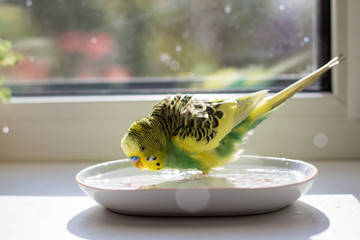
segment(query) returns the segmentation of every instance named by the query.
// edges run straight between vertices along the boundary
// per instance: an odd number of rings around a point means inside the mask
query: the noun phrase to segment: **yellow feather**
[[[204,152],[200,152],[192,154],[192,157],[201,163],[203,173],[207,173],[213,168],[221,166],[233,159],[233,155],[229,155],[228,157],[219,157],[219,155],[214,152],[214,149]],[[244,149],[239,149],[238,154],[240,154],[243,150]]]
[[[196,137],[188,136],[183,140],[180,136],[176,136],[172,139],[175,144],[183,150],[191,153],[200,152],[204,152],[209,151],[216,148],[221,140],[230,132],[232,128],[245,119],[258,103],[262,101],[266,95],[268,91],[264,90],[254,93],[250,94],[244,97],[240,98],[236,100],[228,100],[221,102],[221,105],[217,109],[223,111],[223,117],[219,121],[219,125],[216,129],[217,132],[215,137],[208,142],[204,139],[201,141],[197,141]],[[219,102],[218,100],[214,102]]]
[[[218,146],[219,143],[225,135],[229,133],[232,127],[234,119],[234,114],[236,110],[237,105],[236,101],[229,101],[222,103],[218,109],[223,111],[223,117],[219,121],[219,126],[217,129],[217,133],[215,137],[208,143],[204,140],[205,141],[196,141],[196,137],[189,136],[184,139],[178,136],[173,137],[172,141],[178,145],[181,149],[191,153],[192,152],[197,152],[208,151]]]

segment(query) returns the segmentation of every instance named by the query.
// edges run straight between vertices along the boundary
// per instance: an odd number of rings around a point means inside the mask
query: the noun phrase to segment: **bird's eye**
[[[131,161],[135,162],[139,160],[139,157],[134,155],[135,156],[131,156],[130,159]]]
[[[145,147],[143,145],[141,148],[142,153],[143,152],[145,151]]]

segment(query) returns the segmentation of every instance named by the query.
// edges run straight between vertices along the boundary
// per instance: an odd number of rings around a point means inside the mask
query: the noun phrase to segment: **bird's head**
[[[154,128],[151,128],[151,124],[147,121],[141,120],[140,121],[134,122],[124,136],[121,142],[121,146],[124,152],[134,165],[136,167],[143,170],[147,169],[154,171],[159,170],[163,168],[164,159],[164,155],[162,151],[162,145],[159,139],[158,134]]]

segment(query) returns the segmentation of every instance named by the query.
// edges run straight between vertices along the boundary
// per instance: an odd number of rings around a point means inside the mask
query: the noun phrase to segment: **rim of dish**
[[[249,190],[261,190],[283,188],[298,185],[311,181],[318,176],[319,172],[317,168],[314,165],[301,160],[292,159],[281,157],[260,156],[256,155],[242,155],[237,159],[246,158],[250,158],[274,160],[278,160],[298,163],[307,165],[311,167],[315,170],[314,174],[304,180],[293,183],[281,185],[277,186],[248,188],[244,187],[243,188],[239,187],[228,188],[226,187],[210,187],[206,188],[202,187],[192,187],[186,188],[188,187],[180,188],[158,188],[142,189],[136,188],[132,189],[120,188],[105,188],[92,186],[83,182],[79,180],[79,176],[85,172],[91,170],[89,169],[94,169],[102,165],[106,165],[124,162],[131,162],[127,159],[122,159],[114,160],[96,164],[83,169],[77,173],[75,177],[75,181],[80,185],[90,188],[99,190],[114,191],[158,191],[181,190],[188,190],[192,191],[208,189],[207,190]]]

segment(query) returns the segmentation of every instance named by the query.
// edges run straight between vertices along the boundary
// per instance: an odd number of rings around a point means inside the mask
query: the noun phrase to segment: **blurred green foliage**
[[[6,71],[5,75],[10,82],[14,81],[66,82],[71,83],[85,82],[119,82],[130,83],[135,80],[154,82],[163,79],[171,79],[175,84],[183,78],[194,79],[198,77],[205,79],[219,73],[246,76],[234,79],[242,83],[235,83],[231,79],[231,84],[216,85],[216,88],[239,88],[243,86],[253,86],[259,78],[252,75],[269,74],[265,78],[270,85],[276,74],[303,74],[312,70],[313,62],[312,53],[314,46],[313,28],[314,24],[314,1],[292,0],[228,0],[224,1],[214,0],[90,0],[2,0],[0,4],[0,36],[12,41],[16,50],[24,56],[16,71]],[[298,56],[303,56],[307,56],[295,65],[283,64]],[[201,84],[189,84],[190,88],[207,88],[208,83]],[[277,68],[278,72],[271,70],[278,64],[287,67]]]
[[[6,67],[12,66],[16,64],[21,58],[21,55],[17,54],[12,51],[12,45],[9,41],[3,40],[0,37],[0,69]],[[10,89],[3,86],[4,79],[1,75],[0,78],[0,103],[2,103],[6,102],[10,99],[11,95]]]

